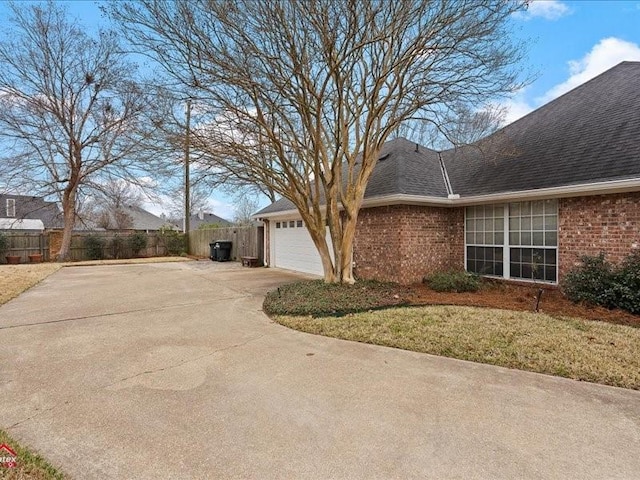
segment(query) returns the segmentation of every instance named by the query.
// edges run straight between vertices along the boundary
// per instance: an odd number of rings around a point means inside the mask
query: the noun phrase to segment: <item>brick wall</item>
[[[559,243],[560,277],[577,264],[581,255],[596,255],[603,251],[609,260],[617,262],[626,256],[632,249],[640,248],[640,192],[630,193],[559,199]]]
[[[354,260],[356,264],[356,275],[360,278],[388,280],[404,283],[420,282],[425,274],[455,268],[463,268],[464,248],[464,209],[399,205],[364,209],[360,211],[354,250]]]

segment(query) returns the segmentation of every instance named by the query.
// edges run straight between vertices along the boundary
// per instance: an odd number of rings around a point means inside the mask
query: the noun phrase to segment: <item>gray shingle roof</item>
[[[122,211],[131,217],[132,225],[130,229],[132,230],[149,231],[156,231],[166,227],[177,228],[177,227],[168,221],[157,216],[147,211],[140,207],[134,206],[125,206],[120,207]]]
[[[640,62],[624,62],[609,70],[498,131],[474,145],[442,152],[454,193],[466,196],[539,189],[630,178],[640,178]]]
[[[194,230],[198,229],[200,225],[205,224],[218,224],[222,226],[230,226],[232,223],[227,220],[212,213],[202,213],[202,219],[198,216],[201,214],[195,214],[190,216],[190,230]]]
[[[397,138],[384,144],[380,154],[380,158],[373,172],[366,189],[364,198],[369,198],[399,194],[427,196],[448,196],[440,168],[438,152],[419,145],[416,150],[416,144],[403,138]],[[285,198],[282,198],[254,214],[258,216],[264,214],[290,210],[295,210],[293,203]]]
[[[640,62],[622,62],[611,69],[474,144],[441,152],[453,192],[461,197],[524,191],[625,179],[640,179]],[[365,193],[365,199],[399,194],[448,198],[439,162],[439,153],[421,146],[416,153],[416,144],[400,138],[386,143]],[[281,199],[260,211],[256,215],[296,209],[287,199]]]
[[[9,218],[6,214],[6,199],[15,199],[15,218],[20,219],[37,219],[41,220],[47,229],[64,227],[61,213],[56,203],[47,201],[39,197],[20,195],[0,194],[0,218]]]

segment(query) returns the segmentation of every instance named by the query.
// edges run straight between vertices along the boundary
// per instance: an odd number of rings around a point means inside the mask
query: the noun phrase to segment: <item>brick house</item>
[[[373,278],[408,283],[420,281],[425,274],[440,270],[465,268],[469,271],[505,279],[557,283],[582,255],[605,252],[610,260],[618,261],[640,244],[640,62],[624,62],[473,145],[437,152],[400,138],[386,143],[368,186],[359,216],[354,249],[355,274],[359,278]],[[254,215],[265,221],[265,261],[268,265],[322,275],[322,267],[312,242],[293,204],[281,198]]]

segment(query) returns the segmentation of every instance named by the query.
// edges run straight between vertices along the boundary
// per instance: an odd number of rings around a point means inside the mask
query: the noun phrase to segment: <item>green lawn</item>
[[[640,389],[640,329],[596,321],[566,318],[556,318],[543,314],[471,307],[445,306],[403,307],[350,314],[340,317],[322,317],[275,315],[274,319],[285,326],[306,332],[361,342],[381,345],[482,363],[560,376],[580,380],[633,389]]]
[[[38,455],[22,447],[18,444],[2,430],[0,430],[0,444],[6,444],[17,453],[17,466],[13,468],[0,466],[0,478],[4,480],[64,480],[64,475]],[[6,456],[5,452],[0,452],[0,456]]]

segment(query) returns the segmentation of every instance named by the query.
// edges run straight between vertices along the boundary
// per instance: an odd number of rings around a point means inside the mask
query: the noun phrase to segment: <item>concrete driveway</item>
[[[265,291],[297,277],[274,269],[242,269],[235,265],[193,262],[159,264],[65,268],[0,309],[0,425],[76,479],[360,478],[507,479],[638,479],[640,462],[640,393],[403,351],[319,337],[292,331],[271,322],[260,310]]]

